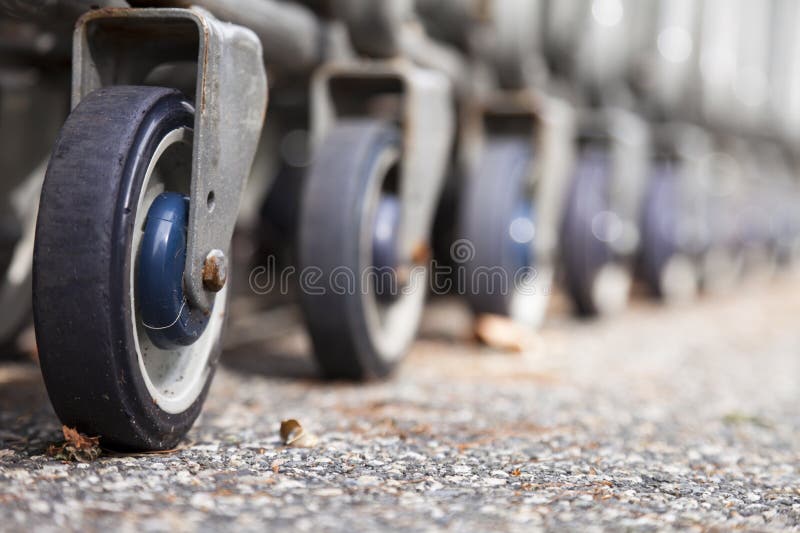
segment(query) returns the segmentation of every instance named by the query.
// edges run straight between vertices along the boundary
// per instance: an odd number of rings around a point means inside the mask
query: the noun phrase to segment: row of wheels
[[[651,163],[639,207],[636,232],[638,245],[633,253],[621,253],[616,242],[624,229],[614,206],[614,165],[608,145],[592,144],[580,147],[563,204],[560,233],[559,276],[577,314],[586,317],[613,315],[625,308],[637,279],[652,296],[667,303],[683,303],[695,299],[701,289],[712,293],[730,289],[747,269],[748,255],[758,255],[766,266],[792,265],[794,256],[790,227],[795,217],[776,213],[777,224],[763,226],[763,211],[737,216],[749,212],[729,199],[702,188],[687,191],[687,183],[682,180],[680,162],[658,157]],[[528,325],[540,324],[547,306],[548,289],[553,280],[547,264],[539,259],[531,242],[538,229],[535,215],[537,204],[528,180],[535,158],[528,142],[501,138],[490,142],[476,171],[465,181],[461,204],[458,236],[475,245],[475,255],[467,264],[467,279],[481,280],[481,271],[503,272],[506,279],[516,281],[508,287],[480,285],[467,287],[466,298],[475,314],[499,314]],[[514,275],[528,268],[529,278]],[[535,280],[534,287],[525,286],[525,279]]]
[[[42,373],[56,412],[64,423],[103,437],[103,444],[118,449],[166,449],[176,445],[198,417],[218,362],[229,297],[228,286],[215,294],[210,309],[198,309],[183,288],[190,209],[190,200],[194,115],[192,104],[177,90],[154,87],[116,86],[97,90],[85,98],[69,116],[55,145],[42,190],[33,258],[33,304]],[[298,267],[314,274],[299,298],[319,366],[326,377],[357,380],[387,376],[400,361],[417,333],[428,288],[429,266],[402,254],[401,168],[404,145],[398,125],[375,119],[341,119],[319,146],[305,175],[297,217],[296,246]],[[537,252],[538,221],[535,189],[530,178],[537,157],[530,143],[513,137],[490,138],[479,163],[464,181],[455,233],[471,244],[473,252],[462,265],[473,284],[466,287],[465,298],[475,314],[504,315],[530,327],[542,323],[554,274]],[[641,255],[635,266],[618,255],[599,221],[611,211],[612,162],[607,147],[588,145],[581,149],[565,200],[561,228],[561,268],[566,288],[581,315],[603,314],[625,305],[635,267],[657,295],[670,295],[683,275],[695,275],[685,265],[693,258],[680,237],[677,188],[670,164],[656,165],[644,202]],[[493,286],[491,273],[500,273],[506,285]]]

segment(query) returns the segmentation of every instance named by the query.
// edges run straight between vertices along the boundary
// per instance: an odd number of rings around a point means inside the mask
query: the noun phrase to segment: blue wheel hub
[[[535,236],[535,213],[533,204],[529,201],[521,201],[514,211],[511,224],[507,235],[510,251],[509,253],[516,270],[528,267],[533,266],[535,261],[533,245],[533,240]]]
[[[191,307],[185,296],[183,288],[183,276],[186,257],[186,237],[189,209],[189,198],[177,193],[163,193],[154,200],[148,212],[140,248],[137,292],[136,297],[142,323],[150,340],[160,349],[173,349],[193,344],[202,334],[209,320],[208,315]]]

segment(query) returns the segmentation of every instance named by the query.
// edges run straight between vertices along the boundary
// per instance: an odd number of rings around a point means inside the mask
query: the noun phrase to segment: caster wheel
[[[86,97],[67,119],[54,150],[42,190],[34,253],[34,318],[44,380],[55,411],[63,423],[91,435],[100,435],[103,446],[127,450],[155,450],[173,448],[190,428],[200,412],[217,363],[227,301],[227,288],[216,294],[210,314],[193,308],[184,297],[182,279],[186,250],[186,225],[192,160],[193,108],[176,90],[151,87],[118,86],[97,90]]]
[[[402,148],[399,131],[394,126],[376,120],[347,120],[337,125],[321,145],[307,176],[301,206],[298,251],[301,273],[301,304],[312,341],[316,359],[324,375],[329,378],[357,380],[386,376],[404,355],[416,334],[425,299],[427,272],[423,269],[410,269],[398,258],[399,205],[397,195],[397,177]]]
[[[611,244],[614,238],[614,215],[610,210],[609,192],[612,167],[610,155],[604,148],[588,147],[581,152],[565,209],[562,231],[562,257],[566,287],[578,313],[583,316],[609,315],[619,312],[626,306],[631,289],[632,281],[629,269],[616,258]]]
[[[530,145],[524,141],[508,139],[489,142],[480,165],[467,182],[460,211],[459,234],[471,248],[465,263],[466,299],[475,314],[494,314],[507,316],[520,323],[535,327],[542,322],[546,310],[552,269],[537,266],[534,254],[535,214],[530,196],[530,171],[533,160],[533,154]]]
[[[676,303],[689,301],[695,298],[699,287],[698,272],[690,253],[684,250],[680,243],[680,230],[681,214],[679,208],[679,194],[675,177],[669,164],[658,164],[655,168],[645,198],[642,225],[641,269],[643,280],[655,296],[667,302]]]

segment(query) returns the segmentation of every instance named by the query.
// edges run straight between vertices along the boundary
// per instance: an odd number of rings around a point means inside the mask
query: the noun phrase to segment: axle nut
[[[203,283],[206,290],[216,293],[222,290],[226,284],[228,272],[226,258],[222,250],[214,249],[206,257],[202,273]]]

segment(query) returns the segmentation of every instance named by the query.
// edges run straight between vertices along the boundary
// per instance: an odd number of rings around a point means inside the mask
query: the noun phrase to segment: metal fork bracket
[[[111,8],[89,12],[78,21],[74,37],[72,105],[76,106],[87,94],[103,86],[129,84],[166,86],[181,89],[194,102],[195,114],[193,154],[186,262],[184,278],[187,295],[193,306],[209,311],[213,296],[203,288],[202,271],[206,256],[212,250],[222,250],[227,256],[244,186],[254,158],[267,107],[267,82],[260,41],[252,31],[243,27],[221,22],[208,12],[199,8],[183,9],[145,9]]]
[[[619,238],[610,243],[616,255],[622,258],[631,258],[636,252],[640,241],[639,226],[640,211],[646,190],[652,153],[650,128],[647,123],[634,113],[618,108],[608,108],[584,114],[581,121],[579,142],[598,142],[607,144],[611,153],[612,163],[609,197],[611,212],[618,216],[622,225],[622,232]]]
[[[463,168],[472,169],[478,164],[478,159],[488,138],[495,137],[517,137],[530,142],[533,148],[534,159],[529,178],[529,194],[536,206],[536,219],[537,229],[534,239],[534,253],[542,264],[552,264],[555,260],[558,247],[559,228],[575,157],[575,136],[576,120],[574,110],[567,102],[531,89],[516,92],[498,91],[489,93],[485,98],[467,103],[464,112],[460,155]]]
[[[428,249],[434,212],[443,185],[453,143],[455,124],[450,82],[438,72],[418,67],[409,62],[400,59],[389,61],[364,61],[351,64],[329,64],[320,68],[312,79],[312,133],[314,145],[318,146],[338,120],[344,118],[369,117],[382,118],[396,123],[402,131],[403,151],[401,157],[398,188],[401,205],[400,251],[402,261],[407,264],[421,261],[422,252]]]

